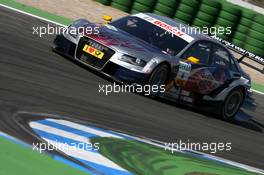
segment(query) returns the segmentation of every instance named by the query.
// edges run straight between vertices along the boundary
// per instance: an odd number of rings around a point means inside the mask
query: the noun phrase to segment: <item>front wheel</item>
[[[153,89],[153,86],[155,86],[159,89],[158,90],[154,92],[152,91],[150,95],[150,96],[155,97],[156,97],[160,94],[161,88],[162,85],[166,85],[165,84],[167,80],[169,71],[168,71],[169,69],[167,65],[166,64],[162,64],[160,65],[154,69],[154,70],[151,75],[149,79],[148,83]]]
[[[222,106],[221,110],[221,114],[223,119],[229,121],[233,119],[239,110],[242,105],[244,97],[244,95],[241,89],[236,89],[232,91],[231,91],[226,98]]]

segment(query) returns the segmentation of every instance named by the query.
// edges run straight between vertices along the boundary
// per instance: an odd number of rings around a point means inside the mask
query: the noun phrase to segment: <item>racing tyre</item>
[[[135,0],[135,2],[137,2],[143,5],[151,7],[155,4],[155,0]]]
[[[128,7],[129,6],[130,7],[132,3],[132,0],[114,0],[111,2],[116,3],[122,6],[127,6]]]
[[[155,10],[152,12],[158,15],[165,16],[169,17],[169,15],[164,13],[157,10]]]
[[[160,3],[157,3],[155,7],[155,10],[157,10],[168,15],[168,16],[172,16],[175,12],[175,9],[167,6]]]
[[[155,3],[160,3],[161,4],[172,8],[176,6],[178,3],[176,0],[159,0]]]
[[[121,10],[125,12],[129,12],[130,10],[130,8],[126,6],[121,5],[117,3],[113,2],[112,4],[111,2],[111,6],[120,10]]]
[[[256,13],[251,10],[244,8],[242,11],[242,17],[248,18],[249,19],[253,19],[256,15]]]
[[[247,43],[248,44],[261,49],[264,49],[264,42],[253,38],[248,37],[246,41]]]
[[[135,2],[132,7],[132,9],[142,12],[148,12],[152,11],[152,8],[137,2]]]
[[[238,40],[245,41],[245,40],[247,37],[248,36],[243,33],[237,31],[237,33],[236,31],[233,37]]]
[[[256,31],[263,33],[264,33],[264,25],[263,25],[259,23],[254,22],[251,27],[253,29]]]
[[[248,36],[259,40],[264,41],[264,34],[257,31],[251,29],[249,32],[249,35]]]
[[[216,22],[216,24],[217,24],[224,27],[232,27],[232,28],[237,24],[235,23],[234,23],[225,19],[219,17]]]
[[[216,20],[216,17],[208,14],[204,12],[200,11],[199,11],[196,16],[196,18],[198,18],[204,21],[212,23]]]
[[[178,8],[178,10],[191,15],[195,12],[195,8],[192,7],[184,4],[182,3],[181,3]]]
[[[239,22],[241,24],[245,26],[251,26],[251,25],[253,22],[254,21],[246,18],[244,18],[242,17]]]
[[[255,18],[255,22],[259,23],[260,24],[264,25],[264,15],[257,15]]]
[[[132,14],[142,13],[140,11],[133,9],[129,12]]]
[[[199,11],[201,11],[210,15],[214,16],[218,16],[220,10],[217,8],[212,7],[205,4],[202,4],[200,7]]]
[[[159,66],[155,68],[150,77],[148,83],[152,88],[154,85],[159,87],[159,91],[157,92],[151,92],[151,97],[158,97],[158,96],[160,93],[160,87],[166,83],[168,76],[169,71],[168,71],[169,69],[167,65],[166,64],[163,64],[159,65]]]
[[[223,10],[227,12],[231,13],[236,16],[240,16],[241,14],[241,12],[240,7],[229,3],[223,3],[222,10]]]
[[[189,6],[191,6],[195,8],[197,8],[199,5],[199,1],[197,0],[183,0],[180,2]]]
[[[202,0],[202,4],[205,4],[214,8],[216,8],[220,9],[221,7],[221,3],[216,1],[210,0]]]
[[[233,38],[232,43],[240,47],[243,47],[244,45],[244,41],[238,40],[240,39]]]
[[[211,27],[211,23],[206,21],[204,21],[198,18],[197,18],[193,21],[193,25],[195,26],[202,27]]]
[[[246,34],[248,32],[249,28],[248,27],[241,24],[240,23],[237,27],[236,31],[242,33]]]
[[[245,44],[244,48],[249,51],[256,55],[261,56],[259,57],[264,57],[264,50],[260,48],[247,44]]]
[[[241,89],[239,87],[238,89],[234,89],[234,90],[230,92],[224,101],[221,108],[221,115],[224,120],[228,121],[233,120],[233,119],[239,110],[243,103],[244,97],[244,95]]]
[[[186,23],[191,23],[193,19],[193,16],[180,11],[177,11],[174,17],[174,19],[178,20],[176,19],[178,19]]]
[[[224,11],[225,10],[220,11],[219,16],[219,17],[225,19],[229,21],[236,22],[238,22],[239,18],[240,17],[232,14],[232,13]]]

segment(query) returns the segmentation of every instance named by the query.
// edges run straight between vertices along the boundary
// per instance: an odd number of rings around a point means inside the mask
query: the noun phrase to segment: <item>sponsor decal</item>
[[[139,46],[140,45],[135,44],[128,40],[123,38],[118,38],[120,37],[116,36],[113,38],[112,36],[98,35],[89,35],[89,37],[97,41],[98,42],[102,43],[104,45],[109,47],[114,46],[129,48],[137,51],[147,51],[144,48]]]
[[[83,48],[83,51],[98,58],[98,59],[102,59],[104,55],[104,53],[98,50],[93,47],[86,44],[85,44]]]
[[[244,49],[229,42],[220,38],[215,36],[211,36],[212,38],[217,40],[228,47],[229,48],[234,51],[243,55],[246,54],[248,55],[248,57],[257,62],[263,65],[264,65],[264,58],[263,58],[248,51]]]
[[[179,86],[184,86],[188,80],[191,72],[192,67],[191,64],[180,61],[179,69],[176,79],[176,84],[181,85]]]

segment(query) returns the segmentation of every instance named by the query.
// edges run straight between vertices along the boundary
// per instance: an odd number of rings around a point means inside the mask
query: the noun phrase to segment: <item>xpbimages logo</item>
[[[226,27],[221,26],[215,27],[216,26],[209,27],[205,27],[207,26],[200,27],[184,25],[180,24],[179,27],[173,27],[170,31],[166,31],[166,34],[170,34],[172,37],[176,36],[174,31],[178,31],[178,35],[179,33],[180,32],[185,33],[191,35],[201,34],[206,35],[214,36],[223,35],[231,35],[232,31],[232,28],[230,26]]]
[[[160,85],[162,86],[156,85],[151,85],[145,84],[147,85],[133,84],[121,84],[121,85],[114,82],[113,84],[106,84],[108,85],[100,84],[98,86],[98,92],[103,94],[108,95],[112,93],[142,93],[147,96],[152,94],[155,93],[163,93],[166,91],[165,86],[166,85]]]
[[[227,151],[231,151],[232,147],[231,148],[232,143],[230,142],[225,142],[227,143],[221,142],[210,142],[212,143],[204,142],[192,142],[189,140],[185,141],[179,140],[179,141],[171,143],[165,143],[164,147],[165,151],[169,151],[172,153],[179,151],[189,150],[193,151],[208,152],[214,154],[218,152]]]
[[[77,143],[74,142],[70,143],[61,143],[57,141],[54,141],[54,143],[43,143],[45,142],[37,143],[32,143],[32,149],[41,153],[45,151],[57,151],[57,150],[65,152],[66,151],[74,151],[79,152],[88,151],[98,151],[100,148],[100,143],[81,143],[83,142]]]
[[[45,35],[53,35],[68,34],[72,36],[81,35],[88,35],[93,34],[97,35],[100,33],[99,30],[99,26],[93,26],[77,27],[73,27],[71,26],[67,28],[62,26],[56,26],[48,24],[45,26],[33,26],[32,29],[33,29],[32,32],[33,35],[38,35],[36,36],[42,37]]]

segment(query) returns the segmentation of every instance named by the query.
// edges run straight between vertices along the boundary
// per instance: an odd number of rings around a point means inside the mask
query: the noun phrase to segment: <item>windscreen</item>
[[[176,55],[188,45],[188,42],[184,40],[177,36],[173,35],[169,32],[140,18],[133,16],[129,16],[110,23],[111,25],[128,33],[136,37],[141,39],[150,44],[154,46],[171,55]]]

